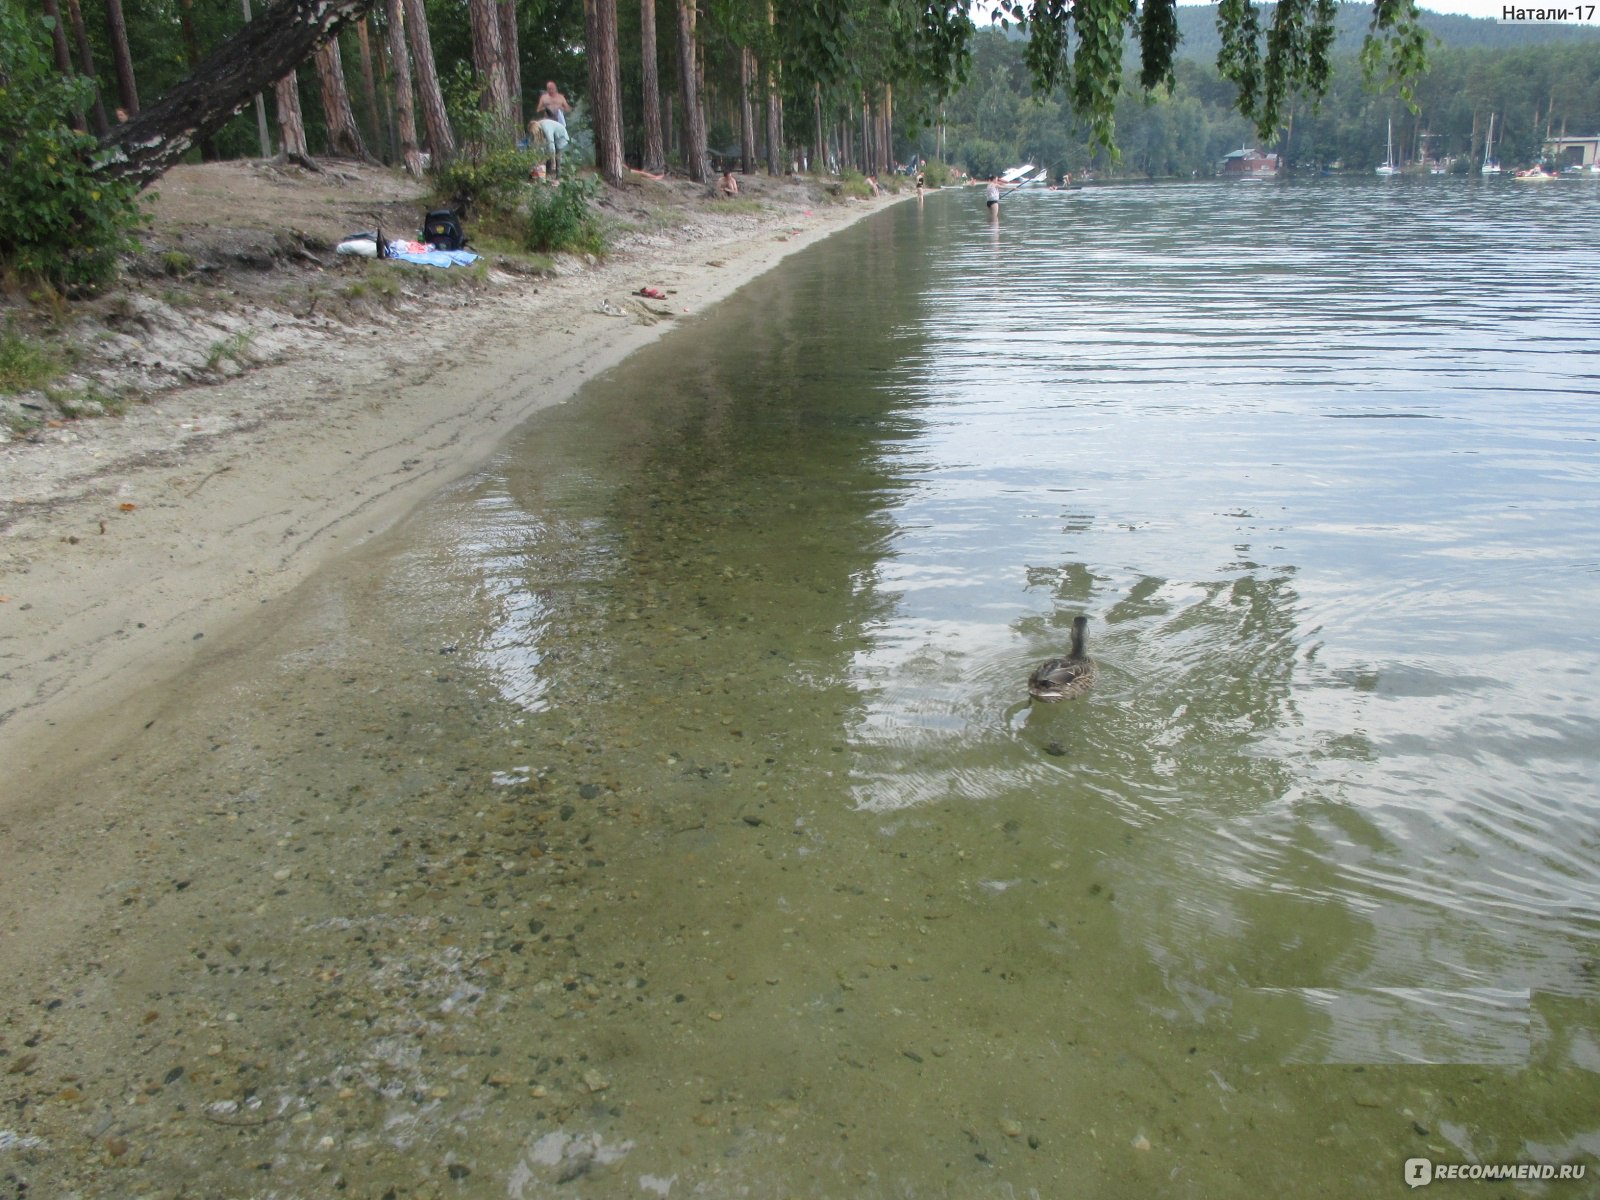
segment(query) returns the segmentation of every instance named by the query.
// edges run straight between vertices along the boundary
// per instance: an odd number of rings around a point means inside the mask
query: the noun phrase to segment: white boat
[[[1392,176],[1400,174],[1400,168],[1395,164],[1392,141],[1392,117],[1388,124],[1388,131],[1386,147],[1386,162],[1375,169],[1375,173],[1380,176]]]
[[[1492,150],[1495,115],[1492,112],[1485,143],[1484,160],[1480,170],[1483,175],[1497,175],[1501,173],[1500,165],[1492,156]]]
[[[1000,177],[1001,184],[1013,190],[1032,185],[1047,183],[1049,173],[1047,168],[1037,168],[1034,164],[1029,163],[1006,170]]]

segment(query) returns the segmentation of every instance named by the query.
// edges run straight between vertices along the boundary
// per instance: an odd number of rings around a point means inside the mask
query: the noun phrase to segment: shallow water
[[[1586,1164],[1589,1177],[1548,1194],[1597,1194],[1600,647],[1588,618],[1600,601],[1600,270],[1597,184],[1368,180],[1018,194],[992,227],[970,193],[903,204],[800,256],[528,427],[490,468],[309,588],[173,692],[152,736],[84,780],[133,866],[101,899],[119,935],[55,997],[27,999],[36,1063],[1,1077],[0,1166],[44,1194],[322,1196],[1262,1196],[1401,1194],[1404,1161]],[[1101,678],[1084,700],[1029,707],[1022,684],[1085,612]]]

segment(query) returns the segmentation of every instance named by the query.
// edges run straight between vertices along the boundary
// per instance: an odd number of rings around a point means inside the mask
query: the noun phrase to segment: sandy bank
[[[792,188],[755,211],[700,215],[687,225],[630,236],[606,263],[532,279],[491,269],[487,287],[469,299],[380,325],[354,325],[294,342],[293,329],[272,344],[275,361],[217,383],[168,391],[116,418],[77,421],[0,450],[0,750],[15,796],[144,723],[140,690],[185,668],[207,639],[289,590],[330,558],[387,528],[438,487],[478,465],[526,416],[572,397],[584,382],[797,251],[890,202],[813,204]],[[667,301],[640,300],[634,293],[644,285],[664,290]]]

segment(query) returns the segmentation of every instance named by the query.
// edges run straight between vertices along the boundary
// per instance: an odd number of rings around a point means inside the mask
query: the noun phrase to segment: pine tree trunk
[[[66,32],[66,24],[61,14],[57,0],[43,0],[43,9],[52,22],[52,40],[57,69],[63,75],[69,78],[74,78],[76,74],[72,59]]]
[[[676,0],[680,87],[684,112],[684,154],[689,179],[702,183],[710,181],[705,120],[700,103],[695,26],[696,16],[694,0]]]
[[[658,175],[664,170],[665,156],[657,57],[656,18],[656,0],[641,0],[641,47],[644,138],[641,164],[644,171]]]
[[[773,176],[784,175],[786,167],[783,140],[782,102],[778,84],[779,70],[769,63],[767,70],[766,116],[766,133],[768,149],[768,173]]]
[[[385,164],[392,164],[397,157],[399,141],[394,109],[394,85],[388,52],[387,21],[372,40],[372,51],[376,66],[381,149],[379,155]],[[375,4],[373,12],[386,11],[386,5]]]
[[[893,86],[885,83],[882,123],[883,132],[881,142],[882,171],[887,172],[893,171],[895,164],[893,148]]]
[[[43,5],[46,15],[52,19],[52,38],[57,68],[61,74],[69,79],[75,78],[77,73],[73,65],[64,22],[56,0],[43,0]],[[75,109],[72,115],[72,125],[75,130],[85,132],[87,127],[82,111]]]
[[[370,158],[354,115],[345,81],[339,42],[335,36],[315,51],[315,60],[326,123],[330,154],[366,160]]]
[[[616,0],[583,0],[589,68],[591,119],[594,132],[596,165],[602,178],[612,185],[620,184],[626,172],[623,148]]]
[[[404,15],[416,78],[417,89],[421,103],[433,169],[437,170],[451,161],[456,155],[455,141],[439,82],[423,0],[402,0]]]
[[[381,148],[384,140],[378,102],[371,44],[367,18],[363,17],[355,25],[359,51],[363,106],[367,120],[366,134],[370,140],[368,144]]]
[[[139,107],[136,79],[130,53],[121,0],[105,0],[107,22],[118,83],[119,98],[125,114],[119,121],[138,113]]]
[[[282,151],[285,157],[291,160],[305,160],[309,159],[299,95],[298,76],[292,71],[275,83],[275,99]]]
[[[262,15],[219,47],[191,75],[169,89],[160,100],[110,132],[100,145],[110,153],[101,170],[109,178],[131,180],[146,187],[199,143],[219,129],[259,91],[289,73],[320,44],[367,10],[373,0],[276,0]]]
[[[81,73],[94,84],[90,114],[94,135],[102,138],[110,127],[101,96],[92,51],[85,26],[79,0],[66,0],[78,54]]]
[[[393,69],[395,108],[398,129],[400,157],[406,171],[415,178],[420,178],[423,172],[413,108],[412,79],[407,49],[402,0],[386,0],[389,54]]]
[[[524,111],[516,5],[516,0],[497,0],[502,52],[510,101],[509,118],[512,130],[519,131],[523,128]]]
[[[739,111],[741,140],[741,172],[747,175],[753,173],[756,156],[755,132],[751,96],[755,68],[754,57],[748,48],[740,47]]]
[[[492,115],[502,132],[509,132],[511,116],[510,96],[501,42],[498,10],[493,0],[469,0],[473,62],[484,88],[483,108]]]
[[[861,109],[861,141],[860,168],[863,174],[870,174],[872,170],[872,159],[870,141],[870,131],[872,126],[870,105],[867,93],[863,90]]]
[[[779,61],[775,53],[768,56],[765,63],[766,121],[768,172],[769,176],[779,176],[785,172],[780,85],[781,69]],[[773,0],[767,0],[767,18],[770,32],[775,25],[775,8]]]
[[[827,161],[825,132],[820,81],[814,84],[813,98],[814,102],[814,157],[812,167],[813,174],[820,175],[827,173]]]

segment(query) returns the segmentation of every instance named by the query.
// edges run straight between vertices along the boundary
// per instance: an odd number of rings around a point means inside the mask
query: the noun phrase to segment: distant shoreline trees
[[[1203,12],[1209,30],[1169,0],[984,0],[999,32],[973,29],[964,0],[811,0],[803,5],[751,0],[435,0],[258,0],[251,22],[249,0],[0,0],[0,14],[68,83],[51,123],[98,135],[100,149],[77,152],[104,181],[146,184],[183,157],[240,157],[272,152],[311,164],[313,155],[368,156],[412,170],[446,168],[460,150],[440,82],[468,71],[499,138],[517,137],[547,78],[577,102],[573,138],[614,184],[632,163],[653,171],[667,165],[706,180],[712,160],[761,161],[773,173],[802,168],[882,172],[909,155],[946,152],[978,170],[1021,156],[1064,168],[1115,161],[1152,175],[1202,171],[1235,142],[1276,139],[1291,158],[1362,158],[1381,122],[1370,92],[1351,90],[1362,75],[1388,85],[1400,98],[1396,113],[1418,105],[1436,145],[1473,145],[1490,110],[1501,112],[1508,152],[1524,152],[1535,136],[1535,111],[1579,121],[1581,104],[1568,98],[1593,82],[1563,49],[1530,52],[1515,80],[1494,61],[1439,55],[1433,72],[1419,73],[1427,35],[1414,0],[1379,0],[1359,5],[1313,0],[1264,6],[1230,0]],[[266,124],[237,114],[257,96],[269,96],[279,137],[268,147]],[[1214,39],[1214,66],[1202,67],[1181,56],[1186,40]],[[1361,70],[1342,47],[1359,25]]]

